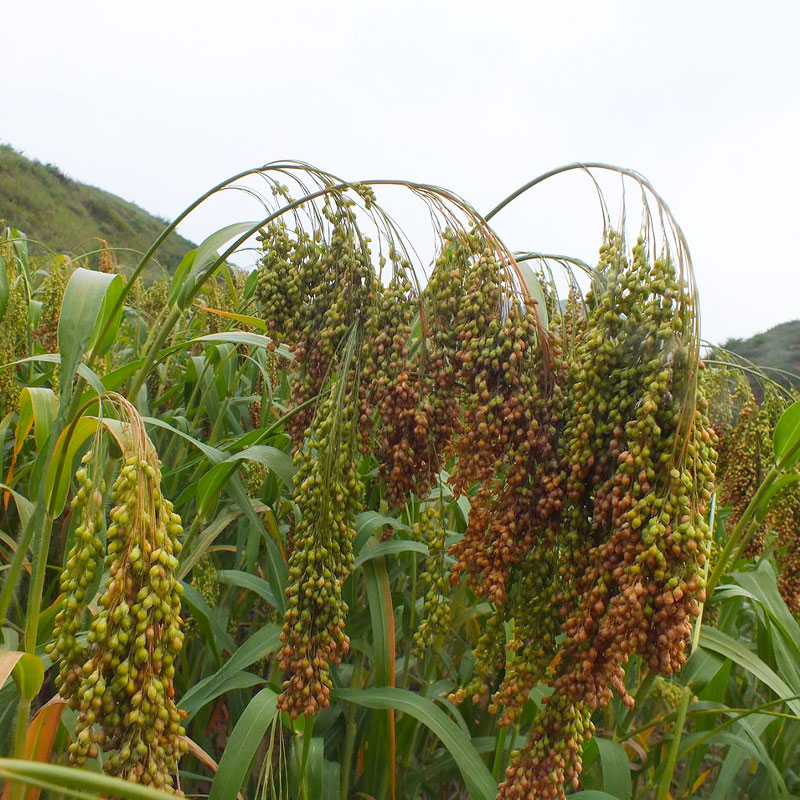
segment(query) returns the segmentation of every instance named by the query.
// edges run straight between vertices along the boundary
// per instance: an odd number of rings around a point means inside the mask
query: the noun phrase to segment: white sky
[[[174,217],[198,195],[230,174],[274,159],[299,158],[349,179],[401,177],[447,186],[484,213],[515,188],[548,169],[572,161],[605,161],[637,169],[648,177],[670,205],[689,241],[701,295],[704,337],[712,341],[751,334],[800,315],[800,160],[800,3],[684,0],[428,2],[312,2],[141,0],[131,3],[35,0],[0,0],[4,31],[0,44],[0,140],[43,162],[52,162],[73,178],[105,188],[163,217]],[[572,175],[541,185],[496,218],[495,226],[510,248],[568,253],[594,262],[602,227],[588,179]],[[179,229],[196,242],[233,220],[254,218],[253,207],[242,197],[224,209],[208,210]]]

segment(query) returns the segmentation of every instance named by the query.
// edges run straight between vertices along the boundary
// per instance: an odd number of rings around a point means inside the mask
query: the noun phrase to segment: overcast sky
[[[73,178],[105,188],[161,216],[172,218],[200,193],[232,173],[270,160],[292,158],[307,161],[349,179],[400,177],[447,186],[484,213],[519,185],[554,166],[573,161],[604,161],[635,168],[647,176],[671,206],[689,241],[701,295],[704,337],[712,341],[751,334],[800,315],[800,161],[800,3],[681,0],[458,2],[287,2],[139,0],[135,3],[33,0],[0,0],[4,28],[0,53],[0,140],[43,162],[52,162]],[[602,227],[588,179],[573,175],[541,185],[496,218],[496,228],[510,248],[570,253],[593,261]],[[180,229],[197,242],[225,223],[255,216],[243,196],[238,207],[198,214]]]

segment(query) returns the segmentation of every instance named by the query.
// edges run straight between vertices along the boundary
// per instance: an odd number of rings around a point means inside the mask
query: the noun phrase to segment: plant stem
[[[128,399],[133,402],[145,381],[158,353],[169,334],[182,315],[182,309],[177,305],[173,305],[160,328],[153,328],[151,333],[158,331],[154,337],[149,336],[145,344],[146,348],[142,365],[133,378],[127,394]]]
[[[308,791],[306,770],[311,743],[313,737],[314,717],[306,717],[303,729],[303,743],[300,772],[301,788],[301,793],[303,800],[309,800]]]
[[[648,694],[656,676],[648,670],[638,687],[634,696],[634,705],[626,709],[618,724],[618,730],[624,730],[631,718],[635,710],[639,705],[640,701]]]
[[[682,731],[684,726],[692,693],[690,687],[685,686],[675,722],[674,735],[669,748],[666,767],[658,788],[656,800],[667,800],[670,796],[670,789],[679,751]]]
[[[18,705],[14,738],[14,758],[19,759],[25,759],[26,755],[25,751],[26,735],[31,705],[31,701],[20,696]],[[25,784],[21,782],[11,783],[9,800],[22,800],[25,793]]]
[[[502,726],[495,738],[495,749],[492,773],[495,781],[499,781],[501,772],[503,767],[505,742],[508,731],[508,726]]]
[[[45,512],[41,530],[35,560],[33,577],[30,584],[25,633],[25,651],[35,656],[36,643],[43,590],[49,552],[49,548],[53,522],[52,517]]]
[[[340,800],[348,800],[350,773],[357,729],[355,718],[356,710],[355,705],[351,703],[348,708],[345,739],[340,777]],[[363,654],[359,651],[354,665],[352,681],[352,688],[361,689],[361,675],[363,664]]]
[[[14,758],[25,759],[25,743],[27,728],[27,723],[31,705],[31,701],[20,696],[18,706],[17,721],[15,729],[14,748]]]
[[[53,521],[49,514],[45,513],[35,554],[33,567],[34,571],[30,582],[24,641],[25,651],[35,656],[40,611]],[[15,758],[25,759],[25,740],[31,706],[31,700],[20,697],[17,713],[14,748]],[[24,793],[24,784],[18,783],[12,788],[10,800],[21,800]]]

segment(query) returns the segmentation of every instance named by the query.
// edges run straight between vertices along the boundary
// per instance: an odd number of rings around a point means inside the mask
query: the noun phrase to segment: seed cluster
[[[683,697],[683,688],[677,684],[670,681],[659,675],[654,680],[651,691],[650,696],[662,705],[667,713],[675,710],[680,704]]]
[[[435,639],[449,630],[452,619],[452,611],[449,598],[450,585],[449,574],[445,561],[446,549],[446,530],[440,510],[436,503],[429,503],[420,510],[418,520],[411,527],[415,539],[427,545],[428,553],[422,578],[425,585],[424,608],[424,615],[413,637],[415,655],[421,658],[434,643]]]
[[[245,474],[248,496],[257,498],[269,473],[268,467],[260,462],[248,460],[245,466]]]
[[[59,692],[64,699],[72,699],[82,676],[86,647],[76,639],[83,627],[84,612],[91,598],[87,593],[94,581],[105,550],[102,538],[104,523],[104,485],[101,480],[97,485],[87,473],[87,465],[91,464],[93,452],[89,451],[82,459],[82,465],[76,474],[78,489],[71,503],[73,514],[79,515],[79,523],[74,532],[74,542],[67,556],[65,567],[60,576],[60,589],[63,596],[63,604],[56,616],[53,631],[54,641],[47,647],[47,652],[59,666],[59,675],[54,679]]]
[[[144,292],[141,301],[137,307],[143,312],[150,324],[154,323],[166,306],[167,306],[169,294],[169,283],[164,279],[155,280]]]
[[[342,587],[354,564],[352,540],[355,534],[351,524],[359,507],[361,487],[357,472],[358,440],[353,395],[357,390],[334,383],[329,396],[320,402],[301,452],[295,482],[294,501],[303,514],[291,536],[286,611],[281,636],[282,646],[278,656],[280,667],[289,674],[277,704],[294,718],[299,714],[312,715],[328,705],[331,687],[330,666],[340,663],[349,648],[349,639],[344,631],[347,606],[342,596]]]
[[[108,242],[105,239],[97,238],[101,248],[98,261],[98,271],[106,273],[112,273],[117,272],[118,266],[116,255],[114,251],[109,246]]]
[[[49,270],[38,291],[42,305],[39,325],[36,334],[43,348],[46,353],[58,353],[58,326],[64,294],[71,275],[70,263],[66,256],[61,255],[55,258]]]
[[[387,498],[391,506],[401,506],[415,486],[423,496],[430,489],[435,471],[435,448],[429,438],[429,423],[433,410],[426,396],[430,395],[428,378],[411,369],[408,349],[413,318],[418,303],[405,272],[407,266],[391,253],[397,269],[389,286],[377,288],[377,305],[368,320],[364,344],[362,385],[360,405],[360,424],[363,448],[368,451],[376,408],[382,424],[374,447],[380,466],[380,473],[387,486]]]
[[[720,502],[731,509],[726,521],[726,527],[729,532],[733,531],[773,462],[772,425],[766,406],[757,402],[748,381],[740,378],[733,398],[734,404],[739,409],[735,425],[728,432],[723,449],[719,473],[721,483]],[[746,555],[751,558],[764,551],[769,526],[765,523],[759,526],[748,543]]]
[[[792,613],[800,618],[800,491],[799,484],[795,483],[780,490],[771,505],[767,520],[768,525],[775,531],[780,552],[780,573],[778,577],[778,588],[787,606]]]
[[[292,399],[296,406],[318,395],[327,379],[345,337],[355,320],[363,321],[374,300],[373,293],[377,280],[372,264],[368,240],[361,237],[356,224],[355,201],[340,194],[328,196],[321,212],[327,223],[327,237],[318,227],[312,237],[299,226],[291,233],[283,220],[271,224],[261,233],[265,254],[260,264],[256,293],[264,317],[273,335],[291,343],[297,371],[292,386]],[[288,424],[296,444],[300,444],[313,416],[313,407],[293,417]]]
[[[511,722],[533,684],[545,677],[551,664],[553,691],[525,746],[514,754],[499,797],[564,797],[564,785],[579,785],[581,743],[591,732],[589,718],[594,709],[608,703],[615,689],[627,704],[633,703],[623,682],[625,665],[632,654],[640,654],[654,672],[671,675],[685,663],[692,621],[704,599],[704,571],[711,541],[703,515],[713,487],[714,435],[708,424],[707,404],[701,396],[694,404],[696,373],[692,368],[691,297],[666,258],[650,264],[642,240],[634,247],[632,263],[626,259],[622,237],[611,232],[603,250],[584,325],[572,325],[571,335],[577,337],[566,371],[552,369],[550,379],[561,382],[562,401],[547,404],[556,414],[548,418],[530,412],[523,424],[530,434],[545,429],[549,434],[531,446],[541,470],[510,521],[516,522],[504,539],[510,552],[519,547],[501,584],[506,590],[488,595],[501,608],[500,619],[514,622],[503,682],[493,698],[492,710],[502,709],[501,723]],[[479,645],[492,663],[481,665],[469,690],[486,687],[486,676],[504,662],[499,624],[493,625],[494,636]],[[468,558],[461,556],[455,570],[470,570],[479,557],[470,549]],[[543,387],[531,387],[531,403],[544,396]],[[495,513],[476,524],[489,527],[499,516]],[[566,635],[558,650],[555,644],[559,626]],[[511,485],[508,496],[519,504],[514,488],[526,483]],[[534,504],[538,487],[546,488]],[[497,553],[495,542],[486,552]]]
[[[219,603],[221,593],[217,573],[217,567],[212,554],[206,551],[192,570],[191,586],[197,591],[210,608],[215,608]],[[194,638],[199,634],[200,629],[194,616],[190,616],[184,625],[184,632],[187,640]]]
[[[205,304],[209,307],[218,311],[233,312],[229,294],[225,291],[216,278],[212,278],[204,284],[203,288],[206,298]],[[203,312],[204,318],[204,326],[209,333],[219,333],[225,326],[225,318],[221,315],[209,311]]]
[[[736,378],[736,390],[729,396],[731,407],[728,412],[738,409],[735,424],[728,425],[720,455],[718,470],[720,481],[719,501],[730,510],[725,523],[729,535],[740,520],[774,461],[773,430],[788,401],[770,382],[763,387],[763,400],[758,402],[748,381],[739,374]],[[744,553],[745,557],[754,558],[764,552],[769,533],[774,531],[780,555],[780,570],[778,587],[788,607],[796,614],[800,614],[800,490],[799,484],[791,484],[778,491],[770,504],[769,511],[762,522],[752,533]],[[725,370],[717,370],[730,382],[732,374]]]
[[[99,610],[91,622],[85,652],[79,652],[72,641],[79,604],[86,601],[84,584],[98,557],[97,535],[101,498],[83,468],[78,474],[79,489],[75,503],[84,510],[61,582],[67,597],[51,653],[59,662],[59,683],[78,712],[75,736],[69,747],[70,762],[79,766],[105,749],[104,769],[107,773],[172,792],[178,761],[186,750],[180,712],[174,703],[174,662],[184,643],[180,613],[182,589],[175,576],[180,549],[181,521],[161,492],[160,465],[151,446],[132,449],[126,456],[111,493],[114,503],[107,532],[106,566],[109,576],[98,602]],[[77,658],[84,659],[78,671]]]
[[[670,676],[684,665],[692,624],[705,598],[704,575],[712,543],[703,515],[713,487],[716,438],[698,382],[696,312],[690,288],[667,257],[650,262],[643,239],[636,243],[629,261],[623,236],[609,231],[585,308],[573,293],[563,313],[555,297],[545,296],[553,331],[544,330],[535,304],[514,292],[507,259],[482,232],[446,231],[428,284],[418,298],[411,289],[403,260],[390,252],[393,279],[386,287],[377,282],[368,247],[355,233],[355,218],[347,204],[325,205],[331,235],[311,237],[276,224],[264,232],[265,251],[258,282],[259,301],[271,330],[294,347],[297,365],[292,397],[297,403],[331,389],[294,429],[299,472],[295,500],[303,515],[291,538],[289,597],[280,662],[289,675],[279,704],[292,714],[312,714],[329,703],[330,669],[347,651],[341,584],[352,567],[352,524],[360,488],[355,466],[357,445],[376,454],[390,507],[404,505],[411,491],[424,498],[439,476],[442,460],[452,458],[451,485],[455,493],[471,495],[467,532],[453,548],[452,584],[463,580],[495,606],[475,653],[475,678],[453,697],[480,700],[503,674],[489,705],[501,724],[513,723],[535,683],[548,679],[554,689],[525,747],[514,754],[500,797],[562,798],[566,784],[579,785],[581,743],[592,734],[590,715],[616,692],[630,705],[623,670],[631,655],[640,655],[654,672]],[[416,652],[424,651],[450,613],[445,601],[444,530],[426,505],[414,533],[427,542],[425,618],[415,637]],[[364,326],[356,357],[344,367],[340,354],[356,326]],[[415,313],[419,313],[419,336],[411,334]],[[345,399],[333,412],[334,394]]]

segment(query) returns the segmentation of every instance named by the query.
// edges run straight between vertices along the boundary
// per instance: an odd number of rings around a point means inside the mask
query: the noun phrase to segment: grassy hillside
[[[778,325],[765,332],[757,334],[747,339],[730,339],[723,346],[727,349],[751,361],[760,366],[775,368],[800,375],[800,319]],[[787,379],[775,373],[771,373],[773,377],[787,383]]]
[[[150,214],[134,204],[108,192],[70,179],[53,165],[30,160],[7,145],[0,145],[0,221],[25,233],[29,239],[37,240],[58,251],[67,252],[83,252],[94,250],[98,245],[94,237],[105,239],[111,247],[118,248],[117,257],[121,265],[134,265],[138,255],[120,248],[129,248],[139,253],[144,252],[165,227],[166,221]],[[193,247],[193,243],[174,233],[162,246],[158,261],[169,273],[175,268],[185,252]]]

